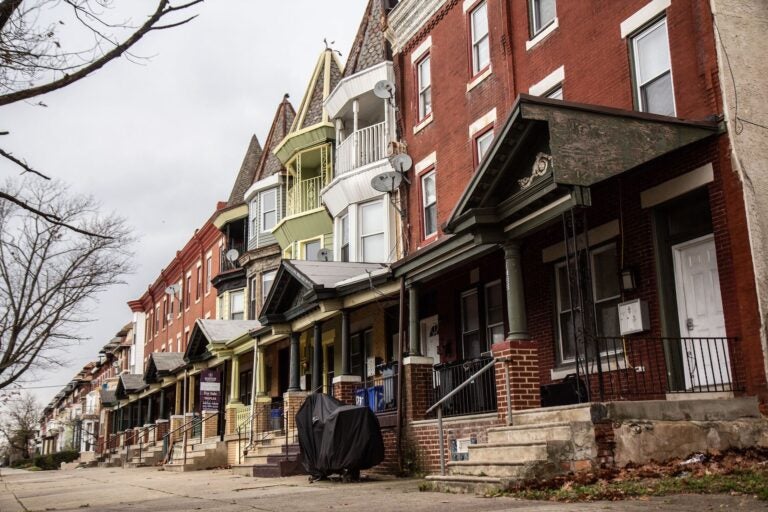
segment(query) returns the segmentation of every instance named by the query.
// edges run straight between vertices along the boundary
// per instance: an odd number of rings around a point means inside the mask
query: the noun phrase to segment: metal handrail
[[[139,460],[138,464],[140,465],[142,463],[143,441],[144,433],[148,434],[151,432],[156,430],[158,425],[156,422],[155,424],[150,426],[146,428],[146,431],[141,433],[139,437]],[[157,438],[152,442],[155,446],[157,443]],[[143,428],[145,427],[140,427]]]
[[[443,403],[454,396],[471,383],[479,376],[495,366],[496,362],[509,362],[509,358],[493,358],[492,360],[437,402],[427,409],[426,414],[428,414],[437,408],[438,436],[439,446],[441,475],[445,476],[446,472],[445,451],[445,442],[443,430]],[[511,424],[511,403],[508,364],[505,367],[506,372],[507,416],[507,422]]]
[[[194,427],[194,422],[201,422],[221,416],[221,411],[217,411],[207,416],[196,416],[175,429],[166,433],[163,437],[163,446],[164,450],[163,459],[167,463],[169,455],[172,456],[173,448],[175,444],[175,440],[172,445],[169,440],[171,435],[179,431],[183,430],[183,460],[182,464],[186,464],[186,452],[188,436],[187,434],[190,429]],[[203,435],[201,431],[201,441],[203,437]]]

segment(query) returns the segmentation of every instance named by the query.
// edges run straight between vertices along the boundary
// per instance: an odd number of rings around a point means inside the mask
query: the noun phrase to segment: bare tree
[[[123,14],[114,10],[118,4],[124,8],[136,8],[135,0],[119,2],[115,0],[0,0],[0,107],[21,101],[31,101],[43,95],[68,86],[94,73],[110,62],[124,56],[133,60],[141,58],[131,54],[131,48],[151,32],[177,27],[196,18],[187,14],[190,8],[204,0],[180,0],[172,4],[171,0],[154,0],[154,10],[144,14],[146,18],[135,26],[129,21],[114,18]],[[44,179],[49,179],[46,174],[36,169],[23,158],[16,156],[4,148],[0,148],[0,157],[11,161],[25,173],[33,174]],[[63,222],[45,208],[36,208],[18,197],[5,194],[0,200],[15,202],[19,206],[53,221]],[[0,136],[10,134],[7,126],[0,126]],[[96,236],[104,236],[104,233],[90,233]],[[38,100],[36,105],[47,106]]]
[[[8,401],[6,405],[0,414],[0,435],[4,439],[11,459],[18,458],[30,458],[32,451],[31,443],[35,439],[37,427],[41,413],[41,409],[35,397],[29,393],[25,393],[19,398]]]
[[[0,390],[14,383],[28,370],[59,364],[51,354],[80,340],[78,327],[89,320],[88,311],[93,307],[96,294],[121,281],[122,277],[132,269],[130,248],[133,238],[124,220],[114,215],[98,214],[99,206],[91,197],[74,195],[60,182],[30,179],[9,181],[0,190],[11,197],[17,197],[37,210],[45,209],[61,221],[54,222],[10,201],[0,201]],[[87,233],[98,233],[103,236],[95,237]]]

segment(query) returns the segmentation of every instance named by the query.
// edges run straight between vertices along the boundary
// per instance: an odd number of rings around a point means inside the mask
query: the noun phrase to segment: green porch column
[[[318,322],[314,324],[313,349],[312,372],[312,387],[310,391],[313,392],[317,391],[322,385],[322,324]]]
[[[256,361],[256,376],[255,380],[256,386],[254,395],[258,397],[262,397],[266,396],[266,375],[265,352],[263,347],[259,346],[256,349],[257,360]]]
[[[507,312],[509,331],[507,339],[513,340],[530,339],[527,329],[527,324],[523,283],[520,245],[516,242],[511,241],[504,244],[505,275],[507,300]]]
[[[230,391],[230,396],[229,403],[233,404],[235,403],[239,403],[240,393],[240,385],[239,378],[240,370],[239,357],[233,355],[231,360]]]
[[[299,379],[300,363],[300,334],[295,332],[291,333],[290,347],[289,384],[289,391],[300,391]]]
[[[408,289],[409,315],[409,329],[408,333],[409,343],[409,356],[421,356],[420,349],[420,328],[418,315],[419,307],[418,286],[412,283]]]

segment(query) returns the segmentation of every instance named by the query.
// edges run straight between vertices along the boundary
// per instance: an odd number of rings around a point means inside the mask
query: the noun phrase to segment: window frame
[[[211,286],[213,264],[212,263],[212,255],[208,255],[206,259],[206,273],[205,292],[207,296],[210,292],[212,285]]]
[[[339,217],[340,242],[339,251],[339,261],[344,262],[350,262],[350,216],[348,211]],[[345,248],[346,250],[346,258],[345,255]],[[346,244],[345,241],[345,236],[346,238]]]
[[[229,293],[229,320],[245,320],[245,294],[243,289],[237,289],[239,290],[234,290]],[[242,310],[238,313],[242,315],[242,318],[234,318],[234,300],[236,296],[241,296]]]
[[[260,281],[261,301],[261,306],[263,307],[270,290],[274,284],[277,272],[277,269],[262,272]],[[269,288],[265,290],[265,282],[268,281],[264,278],[267,276],[271,276]]]
[[[487,0],[481,0],[476,3],[467,11],[468,21],[470,64],[470,72],[471,78],[477,77],[491,67],[490,25],[488,15],[488,9]],[[475,33],[474,16],[481,8],[485,8],[486,24],[486,31],[484,35],[478,39]],[[487,43],[488,58],[487,63],[481,66],[478,60],[479,52],[476,51],[482,43]]]
[[[507,334],[505,322],[505,317],[504,286],[501,279],[496,279],[496,280],[483,284],[484,304],[483,309],[485,312],[485,321],[486,343],[489,345],[493,345],[492,329],[501,326],[502,331],[502,335],[505,339]],[[490,311],[489,290],[496,286],[500,287],[500,295],[501,299],[499,307],[501,310],[501,322],[491,323],[489,316]]]
[[[416,79],[417,117],[417,123],[420,123],[431,117],[433,113],[431,67],[431,50],[422,55],[415,63],[414,62]],[[428,67],[429,85],[425,87],[422,87],[422,75],[421,70],[423,65],[428,62]],[[428,90],[429,96],[429,110],[427,113],[424,101],[424,93]]]
[[[473,138],[473,153],[475,168],[479,166],[483,159],[484,155],[481,158],[479,144],[481,139],[487,138],[489,136],[491,137],[491,141],[489,147],[486,151],[486,155],[488,150],[492,145],[495,138],[494,124],[492,122],[488,127],[484,128],[476,133]]]
[[[386,209],[386,205],[383,199],[379,198],[374,200],[359,204],[357,209],[358,213],[358,231],[357,235],[358,247],[358,262],[377,262],[377,260],[366,260],[364,239],[380,236],[382,237],[382,244],[384,249],[384,253],[380,255],[381,261],[385,261],[388,259],[387,248],[387,230],[388,217]],[[366,207],[370,207],[375,205],[379,206],[384,219],[382,223],[381,231],[366,233],[363,230],[364,223],[363,218]]]
[[[537,20],[536,5],[540,3],[543,0],[528,0],[528,6],[529,16],[530,34],[531,40],[533,38],[545,30],[557,20],[557,1],[553,0],[555,3],[555,12],[553,17],[545,24],[541,24],[541,20]]]
[[[438,196],[437,191],[436,168],[431,166],[419,175],[419,182],[420,186],[419,190],[420,194],[420,216],[422,227],[421,231],[423,240],[429,240],[437,237],[439,231],[437,210]],[[435,201],[430,204],[426,204],[427,196],[426,198],[424,181],[432,176],[433,178],[435,194]],[[435,222],[434,231],[430,233],[427,233],[427,220],[426,209],[430,206],[434,206],[435,216]]]
[[[554,99],[562,101],[564,100],[563,84],[561,82],[555,86],[547,91],[546,93],[542,95],[545,98],[550,99]],[[559,97],[554,96],[559,92]]]
[[[314,238],[304,240],[300,242],[300,253],[304,261],[320,261],[317,259],[311,260],[307,258],[307,246],[316,242],[320,245],[318,251],[323,248],[323,236]]]
[[[672,70],[672,65],[671,50],[669,38],[669,28],[666,14],[662,14],[642,26],[628,36],[632,84],[633,88],[633,95],[637,111],[648,113],[652,113],[645,109],[643,98],[643,87],[653,83],[666,74],[669,74],[671,96],[673,111],[670,117],[675,117],[677,113],[674,82],[674,76]],[[667,43],[666,47],[669,65],[668,70],[652,78],[641,84],[638,71],[639,55],[637,41],[648,35],[661,25],[663,25]]]
[[[256,318],[256,309],[257,299],[256,290],[257,288],[256,283],[258,280],[260,284],[260,279],[257,279],[257,276],[251,276],[248,281],[248,317],[251,321]]]
[[[278,204],[277,189],[274,188],[259,192],[259,231],[261,234],[270,233],[278,223]],[[264,197],[268,194],[272,194],[274,197],[274,209],[268,210],[264,210]],[[264,221],[264,215],[273,212],[275,215],[275,221],[273,226],[268,229],[264,229],[265,224]]]
[[[202,294],[202,276],[203,272],[202,269],[202,265],[198,265],[196,268],[196,285],[195,300],[197,303],[200,299]]]

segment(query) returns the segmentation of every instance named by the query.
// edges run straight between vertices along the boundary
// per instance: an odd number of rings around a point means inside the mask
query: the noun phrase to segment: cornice
[[[387,35],[392,47],[393,54],[399,54],[407,44],[427,22],[449,0],[401,0],[397,6],[391,11],[387,18],[388,24],[388,31]]]

